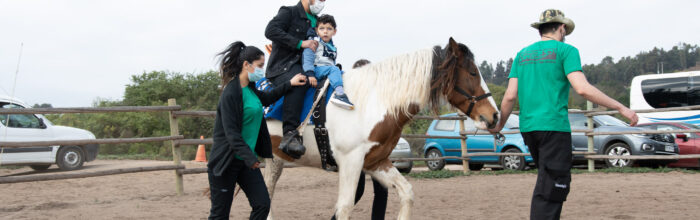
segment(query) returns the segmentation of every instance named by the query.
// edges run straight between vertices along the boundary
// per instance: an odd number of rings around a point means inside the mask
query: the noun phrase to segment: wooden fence
[[[181,151],[180,146],[205,144],[211,146],[213,139],[186,139],[179,133],[178,118],[185,117],[215,117],[215,111],[182,111],[182,107],[177,104],[175,99],[168,99],[168,106],[131,106],[88,108],[39,108],[17,109],[0,109],[0,114],[55,114],[78,113],[149,112],[169,112],[170,130],[170,136],[154,137],[126,138],[82,140],[66,140],[23,142],[14,142],[0,141],[0,147],[17,148],[36,146],[74,145],[97,144],[112,144],[154,142],[170,141],[173,155],[173,165],[166,165],[115,169],[91,172],[65,173],[31,176],[20,176],[0,177],[0,184],[79,178],[102,176],[129,173],[168,170],[173,170],[177,195],[182,195],[184,190],[182,176],[188,174],[206,173],[206,168],[187,168],[181,164]],[[616,114],[616,111],[600,111],[589,110],[585,111],[574,111],[587,115],[589,128],[581,130],[575,130],[571,132],[584,132],[589,138],[589,147],[588,152],[573,152],[577,154],[583,154],[585,159],[589,159],[589,170],[594,171],[593,160],[618,158],[623,159],[675,159],[700,158],[700,154],[688,155],[652,156],[620,156],[594,155],[592,142],[594,135],[625,134],[637,134],[641,133],[648,134],[673,133],[700,132],[699,130],[649,131],[625,132],[594,132],[592,120],[593,115],[607,115]],[[414,119],[421,120],[458,120],[460,124],[460,136],[438,136],[407,134],[401,136],[408,138],[435,138],[460,139],[462,152],[462,157],[453,156],[430,158],[391,158],[395,161],[420,161],[454,159],[464,160],[463,166],[464,172],[469,172],[468,161],[470,157],[481,156],[529,156],[529,153],[467,153],[467,135],[480,134],[489,134],[488,132],[466,133],[464,122],[465,116],[447,117],[423,116],[415,116]],[[639,110],[638,113],[692,110],[700,110],[700,106],[683,107],[650,110]],[[519,133],[519,131],[502,132],[508,134]]]

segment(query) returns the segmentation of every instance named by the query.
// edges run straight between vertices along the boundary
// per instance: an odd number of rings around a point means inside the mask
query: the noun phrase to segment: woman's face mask
[[[248,74],[249,81],[254,82],[256,82],[264,77],[264,69],[263,69],[259,67],[255,67],[255,68],[254,72],[250,73],[248,73],[249,75]]]
[[[315,15],[319,15],[323,9],[324,7],[325,1],[316,0],[314,3],[315,4],[310,5],[309,7],[311,14]]]

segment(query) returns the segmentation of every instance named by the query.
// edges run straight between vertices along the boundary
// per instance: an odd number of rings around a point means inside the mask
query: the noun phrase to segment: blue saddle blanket
[[[265,119],[273,118],[282,121],[283,109],[283,103],[284,97],[268,107],[264,107]],[[305,95],[302,109],[301,114],[299,117],[301,123],[303,119],[304,120],[310,111],[314,101],[314,95],[317,89],[310,86]],[[268,91],[272,89],[273,85],[265,78],[264,78],[256,82],[256,88],[260,91]],[[325,102],[327,103],[329,100],[334,89],[329,88],[326,93]],[[322,81],[319,81],[319,90],[321,85]],[[309,122],[309,124],[313,124],[313,122]],[[299,103],[300,105],[303,103]]]

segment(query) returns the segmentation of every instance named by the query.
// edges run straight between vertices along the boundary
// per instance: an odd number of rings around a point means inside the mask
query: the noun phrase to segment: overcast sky
[[[201,73],[216,68],[215,54],[233,41],[240,40],[247,44],[261,47],[270,42],[264,36],[265,25],[277,12],[280,6],[297,4],[295,0],[273,1],[225,1],[131,0],[109,1],[87,0],[0,0],[0,94],[9,96],[12,92],[21,44],[24,44],[14,95],[29,104],[50,103],[57,107],[75,107],[90,106],[96,98],[116,100],[122,99],[125,85],[129,84],[131,75],[163,70],[185,73]],[[494,62],[512,57],[523,47],[539,39],[537,31],[529,26],[545,8],[558,8],[577,23],[575,31],[567,38],[567,42],[579,48],[584,64],[598,63],[605,55],[617,59],[659,46],[668,49],[680,42],[700,44],[700,1],[605,0],[567,1],[493,0],[489,1],[363,0],[327,0],[323,13],[333,14],[338,24],[338,32],[334,40],[339,49],[338,62],[348,66],[361,57],[377,62],[390,56],[446,43],[450,36],[470,47],[479,63],[484,60]]]

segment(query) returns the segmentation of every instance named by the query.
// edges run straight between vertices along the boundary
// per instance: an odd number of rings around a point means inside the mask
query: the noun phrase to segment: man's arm
[[[265,30],[265,36],[270,40],[281,44],[286,46],[290,48],[295,48],[299,49],[300,42],[302,42],[302,39],[299,39],[286,32],[286,30],[290,24],[292,19],[292,15],[290,9],[286,7],[281,7],[277,14],[268,24]]]
[[[625,106],[617,101],[609,97],[588,82],[584,74],[580,71],[576,71],[568,74],[567,77],[572,86],[576,92],[578,94],[585,98],[585,99],[597,104],[619,111],[622,115],[630,120],[630,125],[633,126],[637,124],[638,118],[635,112]]]
[[[489,129],[490,132],[495,133],[501,131],[505,124],[512,111],[516,98],[517,100],[518,88],[518,78],[509,78],[508,86],[505,92],[501,105],[501,110],[500,119],[495,129]]]

